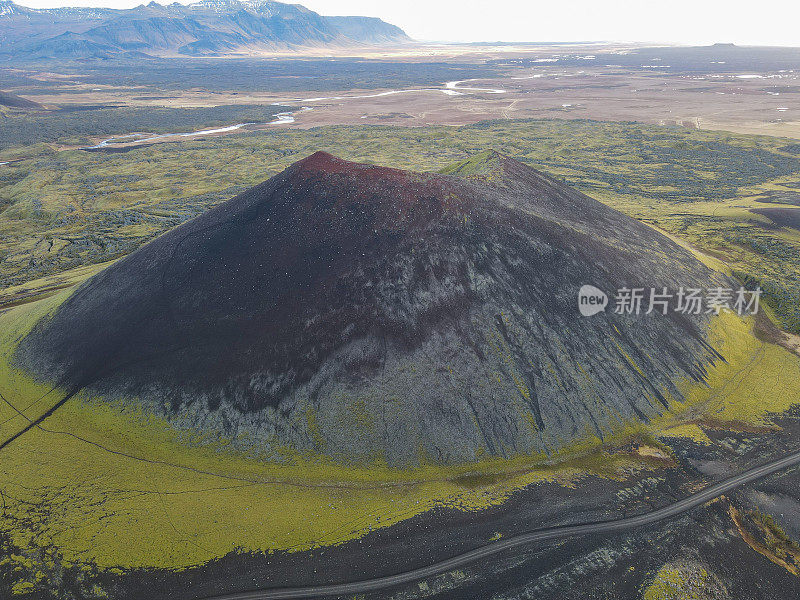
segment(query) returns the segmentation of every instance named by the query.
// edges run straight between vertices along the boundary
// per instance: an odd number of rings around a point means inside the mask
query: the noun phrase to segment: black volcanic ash
[[[677,314],[624,317],[607,312],[587,319],[577,315],[576,293],[587,282],[609,292],[624,287],[709,287],[715,276],[688,252],[654,230],[516,161],[498,156],[487,159],[487,173],[472,177],[415,173],[348,162],[318,152],[254,188],[154,240],[86,282],[24,340],[17,354],[19,362],[38,375],[67,387],[88,384],[91,391],[108,398],[131,398],[180,426],[230,436],[243,435],[268,453],[288,447],[319,452],[347,462],[383,459],[393,465],[474,460],[480,456],[552,451],[587,435],[606,435],[612,426],[631,420],[646,420],[665,411],[669,397],[680,398],[677,381],[703,378],[707,364],[719,358],[706,342],[706,320]]]

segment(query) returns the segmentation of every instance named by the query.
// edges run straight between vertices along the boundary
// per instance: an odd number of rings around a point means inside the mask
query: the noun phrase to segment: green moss
[[[475,153],[465,160],[456,162],[439,170],[440,174],[454,175],[465,177],[479,177],[485,180],[490,180],[494,178],[499,178],[501,166],[499,154],[492,150],[488,150]]]
[[[707,570],[699,565],[664,565],[658,572],[650,585],[644,591],[643,600],[711,600],[715,597],[710,587],[711,579]]]
[[[359,398],[345,403],[346,410],[355,426],[361,429],[369,431],[373,431],[375,427],[375,420],[373,415],[368,409],[366,401],[362,398]]]
[[[233,451],[226,444],[206,444],[201,437],[178,433],[161,420],[135,410],[135,402],[113,405],[83,395],[68,402],[43,424],[44,429],[34,429],[1,451],[0,482],[8,503],[0,525],[20,547],[52,546],[61,552],[64,564],[79,564],[89,558],[101,568],[155,566],[177,568],[201,563],[237,549],[248,551],[297,550],[343,542],[439,506],[475,511],[504,501],[514,491],[536,482],[553,481],[569,484],[588,473],[619,478],[642,466],[631,456],[569,457],[596,449],[597,440],[568,449],[548,461],[542,456],[521,456],[511,460],[485,458],[475,464],[450,468],[428,463],[415,470],[395,470],[380,464],[359,468],[343,466],[321,457],[288,453],[283,465]],[[68,289],[53,297],[20,306],[0,315],[0,393],[32,418],[43,412],[58,394],[13,367],[9,359],[18,340],[41,318],[45,318],[69,293]],[[0,434],[5,438],[27,423],[5,404],[0,407]]]
[[[0,282],[23,282],[46,274],[47,279],[2,292],[5,299],[41,289],[39,300],[0,314],[0,392],[33,419],[57,393],[12,368],[9,359],[18,340],[68,294],[60,289],[99,269],[88,265],[124,254],[185,219],[266,178],[315,149],[324,149],[351,159],[421,170],[438,170],[458,160],[447,172],[479,176],[491,171],[491,153],[469,157],[474,150],[490,147],[539,167],[623,211],[688,240],[712,267],[724,269],[727,262],[780,289],[791,290],[800,267],[797,239],[789,232],[769,232],[751,223],[750,200],[726,200],[799,175],[798,161],[777,155],[778,140],[737,136],[610,123],[535,121],[512,121],[453,128],[328,127],[296,132],[269,132],[158,146],[107,156],[31,148],[28,159],[7,169],[13,176],[0,182],[0,204],[9,207],[0,214]],[[0,487],[14,499],[0,523],[23,546],[50,545],[63,549],[64,561],[96,560],[100,566],[185,566],[200,563],[234,550],[295,550],[346,541],[441,505],[474,511],[503,501],[516,490],[542,480],[570,484],[587,473],[619,478],[647,462],[603,450],[648,435],[685,433],[704,417],[718,423],[770,424],[772,415],[792,406],[800,379],[797,357],[753,337],[751,322],[724,315],[713,326],[714,345],[728,359],[709,371],[709,387],[683,381],[687,402],[672,402],[670,413],[648,425],[620,420],[602,441],[594,432],[552,456],[522,456],[509,460],[486,458],[465,467],[441,467],[420,453],[422,467],[412,471],[393,470],[378,462],[371,468],[349,468],[315,456],[300,456],[286,448],[281,465],[231,451],[225,444],[210,444],[200,436],[180,436],[165,423],[123,405],[111,406],[88,397],[74,398],[45,423],[47,429],[81,436],[33,430],[2,452]],[[0,408],[0,434],[4,437],[22,427],[24,421],[4,404]],[[349,411],[357,423],[369,427],[369,405],[354,403]],[[500,336],[489,344],[507,365],[510,355]],[[317,416],[310,406],[304,414],[313,436]],[[524,398],[525,384],[513,369],[509,376]],[[783,320],[797,304],[774,305]],[[587,399],[595,393],[588,374],[585,383]],[[679,155],[672,152],[676,140],[684,145]],[[28,502],[41,508],[30,515]]]
[[[762,284],[784,325],[794,327],[800,289],[800,262],[797,241],[757,224],[758,219],[747,210],[734,208],[743,195],[800,179],[800,160],[782,152],[785,140],[623,123],[547,120],[491,121],[462,127],[328,127],[291,131],[263,131],[206,140],[157,145],[120,154],[104,155],[72,151],[55,153],[46,145],[15,151],[28,159],[4,167],[0,177],[0,260],[0,286],[15,284],[77,266],[117,258],[185,220],[263,180],[316,149],[327,150],[345,158],[405,168],[487,177],[497,172],[497,162],[488,147],[535,166],[629,214],[686,239],[714,257],[720,254]]]
[[[316,445],[320,450],[324,449],[325,443],[324,437],[322,435],[317,421],[316,412],[310,405],[305,410],[305,417],[308,430]]]
[[[660,432],[661,436],[668,438],[683,438],[690,439],[699,444],[706,445],[711,445],[711,440],[710,439],[703,429],[696,424],[692,423],[687,423],[670,427]]]
[[[711,343],[727,362],[718,361],[708,372],[706,385],[685,385],[686,407],[712,421],[761,425],[771,424],[771,417],[787,410],[800,401],[800,358],[778,346],[758,340],[753,333],[753,318],[742,319],[729,311],[723,311],[714,321],[711,333]]]

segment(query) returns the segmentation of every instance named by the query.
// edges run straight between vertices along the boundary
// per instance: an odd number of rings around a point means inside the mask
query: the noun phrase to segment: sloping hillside
[[[703,380],[706,367],[721,358],[706,341],[707,317],[673,313],[627,316],[607,312],[584,319],[577,312],[577,291],[588,282],[610,292],[623,287],[710,287],[716,277],[691,254],[657,232],[516,161],[494,155],[452,169],[463,176],[423,174],[347,162],[319,152],[291,166],[282,173],[160,237],[88,281],[24,340],[16,356],[28,370],[69,390],[86,387],[107,398],[131,399],[180,426],[256,445],[269,456],[286,448],[323,453],[343,461],[367,461],[379,457],[390,464],[469,461],[481,456],[554,451],[568,443],[630,421],[645,421],[665,411],[670,399],[681,399],[677,381]]]

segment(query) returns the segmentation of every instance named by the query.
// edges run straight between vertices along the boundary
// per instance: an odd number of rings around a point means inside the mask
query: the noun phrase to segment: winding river
[[[313,103],[334,100],[351,100],[375,98],[400,94],[417,93],[440,93],[450,96],[460,96],[472,92],[482,92],[494,94],[502,94],[507,92],[501,89],[464,86],[460,84],[478,81],[477,78],[447,82],[444,87],[428,88],[416,88],[386,91],[369,94],[288,99],[280,101],[276,105]],[[95,151],[127,148],[154,143],[171,138],[189,138],[231,132],[256,123],[240,123],[224,127],[205,129],[183,133],[168,133],[153,135],[145,133],[134,133],[110,137],[92,146],[80,148],[87,151]],[[295,123],[295,114],[313,109],[309,106],[304,106],[298,110],[275,113],[273,120],[263,125],[283,125]],[[0,163],[1,166],[8,163]]]
[[[506,93],[506,90],[502,89],[490,88],[468,87],[460,86],[459,84],[475,81],[479,79],[468,79],[464,80],[447,82],[446,86],[446,90],[452,91],[459,90],[462,92],[467,91],[474,91],[498,94]]]
[[[148,137],[140,137],[144,134],[131,134],[116,136],[106,139],[95,145],[81,149],[88,150],[97,150],[109,147],[112,144],[118,145],[122,144],[135,145],[144,144],[172,137],[192,137],[234,131],[251,123],[242,123],[234,125],[218,128],[208,129],[185,133],[170,133],[155,135]],[[282,114],[292,114],[290,113],[279,113],[274,116],[278,117]]]
[[[113,136],[92,146],[81,148],[83,150],[94,151],[112,148],[124,148],[153,143],[170,138],[188,138],[229,132],[237,130],[249,125],[259,125],[259,123],[241,123],[228,126],[182,133],[167,133],[154,135],[139,133]],[[303,107],[295,111],[287,111],[274,114],[272,120],[262,125],[279,125],[295,123],[295,115],[312,109],[308,107]]]
[[[464,95],[465,92],[484,92],[497,94],[506,93],[507,90],[492,88],[466,87],[459,85],[473,81],[479,81],[476,79],[467,79],[447,82],[443,88],[416,88],[397,90],[392,90],[371,94],[305,98],[284,100],[285,103],[302,102],[306,103],[333,100],[349,100],[375,98],[399,94],[430,92],[441,93],[452,96]]]

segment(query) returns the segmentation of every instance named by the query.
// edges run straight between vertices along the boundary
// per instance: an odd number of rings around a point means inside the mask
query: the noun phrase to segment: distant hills
[[[376,18],[364,17],[326,17],[297,4],[286,4],[265,0],[205,0],[189,5],[175,3],[164,5],[153,2],[130,9],[82,8],[30,9],[6,0],[0,0],[0,57],[15,59],[140,57],[145,56],[205,56],[247,54],[314,47],[396,44],[410,40],[400,28]]]
[[[469,462],[488,455],[508,457],[522,453],[549,452],[624,424],[643,423],[666,411],[670,399],[682,400],[682,381],[704,382],[707,367],[722,358],[709,344],[707,315],[659,314],[628,316],[607,312],[587,318],[578,315],[577,289],[589,282],[608,292],[625,287],[711,287],[715,274],[664,235],[519,162],[493,153],[480,154],[439,174],[417,173],[343,161],[320,151],[270,179],[161,236],[88,280],[22,341],[16,356],[18,363],[43,380],[72,391],[86,388],[92,396],[132,403],[185,429],[233,440],[273,458],[289,450],[318,453],[349,463],[382,460],[391,465]]]

